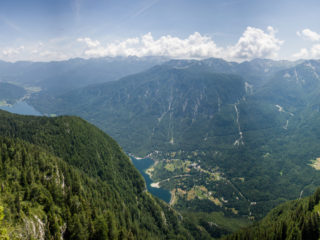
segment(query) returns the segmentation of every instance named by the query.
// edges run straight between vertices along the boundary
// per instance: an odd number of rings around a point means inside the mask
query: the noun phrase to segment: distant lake
[[[170,192],[166,190],[161,188],[157,188],[151,187],[151,185],[153,182],[150,178],[145,172],[145,170],[149,168],[154,162],[153,160],[149,158],[139,159],[139,160],[131,156],[130,157],[135,167],[137,168],[144,178],[145,179],[148,191],[155,196],[167,202],[168,203],[170,202],[171,196]]]
[[[21,101],[11,106],[0,106],[0,109],[13,113],[25,115],[30,115],[41,116],[42,114],[36,110],[30,105],[27,103],[23,101]]]

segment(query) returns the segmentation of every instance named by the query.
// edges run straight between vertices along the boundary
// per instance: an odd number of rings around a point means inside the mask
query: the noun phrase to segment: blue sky
[[[161,55],[176,58],[195,58],[220,57],[230,60],[241,61],[259,57],[279,59],[320,58],[320,1],[310,0],[299,1],[295,0],[210,0],[114,0],[1,0],[0,5],[0,59],[10,61],[24,60],[41,61],[59,60],[75,57],[125,56],[132,55],[142,56],[151,55]]]

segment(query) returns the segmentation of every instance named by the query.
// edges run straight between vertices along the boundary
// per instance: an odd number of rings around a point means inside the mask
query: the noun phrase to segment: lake
[[[0,106],[0,109],[13,113],[25,115],[28,115],[41,116],[42,114],[36,110],[30,105],[27,103],[23,101],[20,101],[11,106]]]
[[[137,159],[132,156],[130,156],[131,159],[135,167],[137,168],[144,178],[145,179],[148,191],[155,196],[163,200],[168,203],[170,202],[171,196],[170,192],[166,190],[161,188],[157,188],[151,187],[151,185],[153,182],[149,176],[149,175],[145,173],[145,170],[149,168],[154,162],[152,159],[148,158],[141,159]]]

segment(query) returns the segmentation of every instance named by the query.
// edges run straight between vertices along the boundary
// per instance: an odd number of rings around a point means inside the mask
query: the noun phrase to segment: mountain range
[[[46,62],[33,62],[23,61],[11,63],[9,62],[0,61],[0,82],[9,82],[29,88],[35,88],[35,91],[43,90],[41,91],[49,95],[60,94],[72,89],[86,86],[90,84],[117,80],[118,78],[145,70],[157,64],[164,62],[167,58],[157,57],[148,57],[140,58],[134,57],[122,58],[120,57],[114,58],[104,57],[106,58],[90,59],[85,59],[77,58],[64,61]]]
[[[195,60],[171,60],[166,62],[162,59],[149,62],[148,67],[138,69],[134,72],[126,72],[125,66],[111,60],[118,68],[111,64],[111,68],[105,59],[81,60],[96,64],[106,71],[123,68],[124,72],[112,78],[94,71],[79,74],[80,70],[55,72],[53,79],[47,71],[46,80],[36,81],[29,80],[24,83],[17,78],[13,83],[20,86],[38,88],[37,92],[32,92],[27,101],[44,115],[77,115],[92,123],[110,135],[128,152],[140,157],[147,156],[152,158],[156,163],[146,171],[157,185],[171,191],[171,206],[196,225],[206,229],[202,233],[217,237],[232,230],[224,223],[228,221],[240,221],[261,219],[275,206],[286,201],[311,195],[320,183],[319,168],[319,126],[320,62],[316,60],[296,61],[296,62],[259,59],[241,63],[231,62],[213,58],[199,61]],[[69,69],[70,60],[60,64]],[[181,222],[181,229],[190,230],[185,224]],[[89,86],[89,75],[85,75],[90,73],[90,79],[95,79]],[[208,219],[215,223],[208,225]],[[101,177],[98,171],[93,174]],[[216,226],[212,232],[210,226]],[[66,78],[67,84],[62,84]]]
[[[155,181],[159,182],[162,187],[169,189],[176,198],[172,204],[178,209],[192,209],[196,211],[222,211],[226,214],[246,216],[261,218],[274,206],[288,199],[298,198],[301,194],[311,194],[319,182],[318,171],[308,165],[320,155],[317,145],[318,140],[315,134],[317,127],[316,121],[318,117],[317,98],[319,91],[319,62],[314,60],[301,62],[276,61],[259,59],[239,64],[217,59],[208,59],[203,61],[187,60],[173,60],[154,67],[144,72],[128,76],[116,81],[93,85],[67,92],[50,100],[40,96],[30,99],[30,103],[43,113],[78,115],[93,123],[115,138],[126,151],[143,156],[148,154],[157,160],[156,165],[149,171]],[[200,192],[193,198],[193,192]],[[307,135],[310,140],[304,141]]]

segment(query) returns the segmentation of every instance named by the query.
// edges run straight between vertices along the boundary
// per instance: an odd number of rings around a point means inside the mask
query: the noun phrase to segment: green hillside
[[[78,115],[93,123],[116,139],[125,150],[137,154],[143,155],[155,150],[164,150],[182,148],[194,149],[200,144],[207,133],[214,129],[213,137],[217,136],[226,135],[225,141],[234,142],[232,135],[236,135],[238,130],[234,120],[234,103],[240,100],[245,94],[244,82],[242,78],[234,75],[220,74],[183,69],[172,68],[165,66],[159,66],[142,73],[130,76],[114,82],[96,85],[73,91],[58,97],[49,102],[31,99],[30,103],[34,105],[44,113],[67,114]]]
[[[145,183],[126,155],[122,151],[115,141],[95,127],[76,117],[62,117],[54,118],[18,116],[0,110],[0,173],[1,189],[0,204],[4,209],[4,220],[2,225],[10,239],[76,239],[193,239],[191,233],[183,228],[184,224],[177,213],[164,203],[151,196],[145,189]],[[194,228],[193,234],[205,239],[206,233],[199,231]]]
[[[302,239],[311,240],[318,240],[320,236],[320,217],[319,213],[320,207],[320,188],[313,195],[307,198],[287,202],[273,209],[264,219],[250,227],[242,230],[229,236],[224,237],[225,240],[234,240],[255,239],[263,240],[276,239],[283,240],[288,239],[304,240]]]

